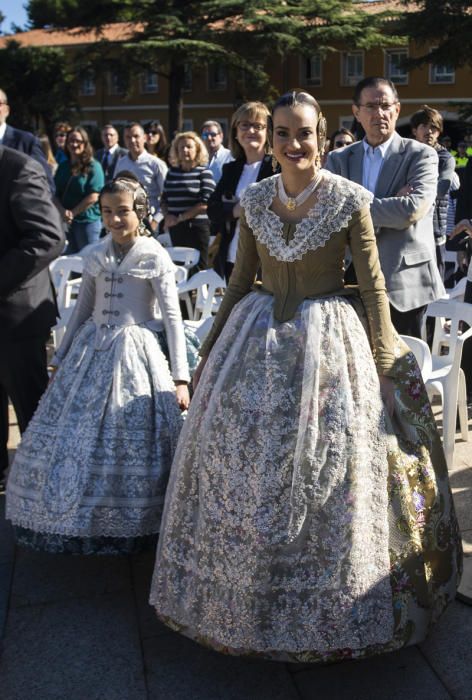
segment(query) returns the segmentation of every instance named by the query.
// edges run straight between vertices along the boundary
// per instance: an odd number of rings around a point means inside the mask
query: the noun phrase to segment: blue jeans
[[[79,222],[74,220],[69,226],[67,234],[67,246],[65,254],[68,255],[77,253],[88,244],[98,241],[102,226],[101,218],[91,222]]]

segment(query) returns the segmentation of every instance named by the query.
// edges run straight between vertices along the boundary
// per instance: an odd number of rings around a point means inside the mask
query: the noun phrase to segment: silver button
[[[104,296],[105,298],[109,298],[110,297],[110,293],[106,292],[105,291]]]
[[[120,314],[121,313],[117,310],[115,310],[114,313],[115,316],[119,316]]]
[[[111,329],[115,329],[117,327],[113,324],[112,324],[108,327]]]
[[[118,299],[119,298],[123,298],[124,294],[120,292],[120,293],[117,294]]]
[[[113,278],[111,277],[106,276],[105,279],[106,282],[109,282],[113,280]]]
[[[103,310],[102,313],[102,315],[107,315],[108,313],[108,311],[107,310]]]
[[[121,277],[120,277],[117,279],[118,283],[122,283],[123,282],[123,278]]]

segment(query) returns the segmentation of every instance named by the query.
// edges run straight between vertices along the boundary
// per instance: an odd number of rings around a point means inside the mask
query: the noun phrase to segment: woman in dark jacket
[[[223,278],[229,279],[234,265],[239,235],[240,197],[249,185],[273,175],[273,171],[267,134],[267,123],[269,111],[265,104],[258,102],[249,102],[240,106],[232,116],[230,129],[229,144],[235,160],[223,166],[223,174],[208,202],[208,215],[212,224],[212,228],[221,234],[221,242],[214,261],[214,269]]]

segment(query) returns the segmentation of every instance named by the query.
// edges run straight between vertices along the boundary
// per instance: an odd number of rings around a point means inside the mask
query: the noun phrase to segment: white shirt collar
[[[3,140],[7,126],[7,124],[5,121],[4,123],[0,125],[0,141],[4,141]]]

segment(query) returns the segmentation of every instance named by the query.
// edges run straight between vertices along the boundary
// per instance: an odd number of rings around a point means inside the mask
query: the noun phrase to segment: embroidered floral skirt
[[[419,642],[455,595],[461,561],[460,541],[441,445],[416,361],[398,340],[396,404],[393,421],[384,415],[377,374],[364,328],[352,304],[341,296],[304,301],[293,319],[280,324],[272,316],[273,297],[252,292],[236,306],[210,355],[183,427],[171,472],[150,599],[164,623],[203,644],[229,654],[253,654],[286,661],[321,662],[375,654]]]
[[[121,329],[106,350],[95,350],[95,325],[88,321],[80,330],[45,394],[19,445],[7,484],[7,516],[15,524],[18,543],[52,552],[87,553],[128,553],[155,543],[160,524],[169,471],[183,419],[176,401],[174,383],[156,334],[144,327],[132,326]]]

